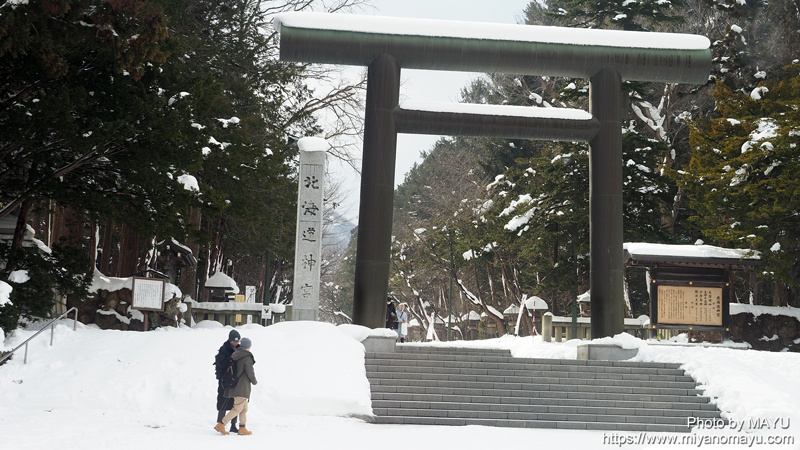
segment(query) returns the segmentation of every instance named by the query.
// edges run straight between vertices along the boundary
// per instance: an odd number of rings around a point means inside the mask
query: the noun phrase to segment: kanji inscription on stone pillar
[[[319,138],[303,138],[298,141],[300,157],[295,259],[294,272],[292,320],[317,320],[319,305],[320,267],[322,256],[322,236],[325,168],[326,152],[329,146],[326,140]]]

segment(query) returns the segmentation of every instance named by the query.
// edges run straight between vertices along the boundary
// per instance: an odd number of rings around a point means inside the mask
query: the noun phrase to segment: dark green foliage
[[[24,199],[31,202],[35,211],[44,211],[49,203],[68,208],[81,218],[105,225],[107,218],[137,231],[143,244],[166,237],[198,244],[199,274],[210,264],[215,271],[222,260],[234,262],[240,274],[239,284],[260,285],[265,277],[259,272],[269,249],[288,270],[293,248],[296,186],[294,161],[298,151],[287,143],[287,135],[307,135],[319,132],[307,102],[311,93],[304,83],[305,66],[277,61],[277,40],[270,25],[271,15],[289,5],[285,3],[244,0],[222,3],[203,0],[114,1],[86,0],[31,1],[26,4],[3,7],[0,21],[0,216],[15,212]],[[180,180],[189,174],[199,180],[199,191],[188,191]],[[201,222],[189,223],[190,211],[201,211]],[[86,236],[74,236],[79,247]]]
[[[543,15],[548,17],[557,25],[581,28],[615,28],[630,31],[647,31],[656,24],[660,26],[671,23],[680,23],[684,21],[682,9],[686,6],[686,2],[682,0],[639,0],[635,1],[599,0],[589,2],[577,0],[557,0],[547,2],[547,9],[542,8],[533,1],[526,12],[540,17]]]
[[[41,253],[37,249],[27,248],[13,250],[7,245],[0,247],[0,261],[14,260],[16,264],[15,270],[25,270],[30,279],[22,284],[8,281],[8,271],[0,269],[0,278],[8,283],[13,289],[10,297],[11,303],[0,307],[0,326],[6,334],[14,330],[20,318],[35,318],[48,317],[53,309],[54,303],[53,291],[62,296],[85,297],[91,277],[84,272],[88,262],[83,253],[71,247],[58,244],[53,246],[52,254]]]
[[[764,255],[763,277],[780,280],[790,286],[800,285],[800,269],[796,262],[800,252],[800,221],[797,216],[797,200],[800,196],[800,114],[797,110],[800,91],[799,65],[788,66],[783,78],[763,83],[765,90],[759,91],[760,100],[755,100],[749,95],[732,91],[720,82],[714,94],[720,118],[699,120],[693,123],[691,135],[692,159],[685,172],[674,172],[673,176],[690,191],[690,205],[696,213],[689,219],[710,241],[722,246],[745,247],[761,251]]]

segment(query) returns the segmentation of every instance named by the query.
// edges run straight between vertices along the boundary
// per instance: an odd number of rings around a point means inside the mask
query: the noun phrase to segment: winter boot
[[[225,426],[221,422],[217,422],[217,423],[214,427],[215,430],[219,432],[223,435],[229,435],[230,433],[225,430]]]
[[[237,427],[237,417],[235,417],[231,420],[230,425],[230,430],[228,430],[232,433],[236,433],[239,431]]]
[[[245,428],[247,427],[243,424],[239,427],[238,434],[241,435],[252,435],[252,432],[251,432]]]

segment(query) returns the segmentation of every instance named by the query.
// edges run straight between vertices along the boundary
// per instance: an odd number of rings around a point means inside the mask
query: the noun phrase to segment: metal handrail
[[[50,346],[53,346],[54,322],[59,320],[68,315],[70,312],[75,311],[75,315],[73,327],[73,331],[76,331],[78,319],[77,318],[78,312],[77,307],[72,307],[63,314],[49,322],[36,333],[1,358],[0,359],[0,363],[11,357],[13,353],[19,349],[24,345],[25,347],[25,351],[24,364],[27,364],[28,342],[30,341],[41,333],[49,326],[51,327],[51,335]]]

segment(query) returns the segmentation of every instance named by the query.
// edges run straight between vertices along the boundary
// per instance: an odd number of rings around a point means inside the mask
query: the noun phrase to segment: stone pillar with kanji
[[[297,212],[296,243],[294,271],[292,320],[317,320],[319,308],[320,268],[322,257],[322,230],[323,222],[324,182],[326,155],[329,145],[327,141],[321,138],[303,138],[298,141],[300,160]]]

